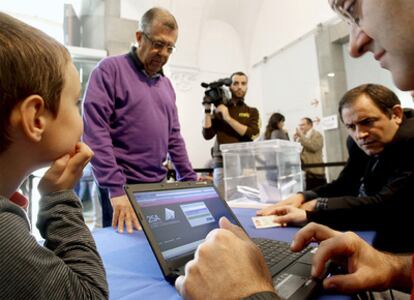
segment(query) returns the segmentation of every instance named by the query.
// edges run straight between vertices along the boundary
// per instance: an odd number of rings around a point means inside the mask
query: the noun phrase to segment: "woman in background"
[[[285,118],[282,114],[278,113],[273,113],[269,119],[264,136],[265,141],[266,140],[273,139],[278,139],[289,140],[288,132],[283,129],[285,120]]]

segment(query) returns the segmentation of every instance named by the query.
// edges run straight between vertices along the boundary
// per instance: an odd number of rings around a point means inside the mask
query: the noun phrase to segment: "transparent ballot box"
[[[223,156],[224,180],[225,198],[227,201],[234,200],[250,200],[268,203],[276,202],[286,198],[290,195],[304,189],[303,180],[304,176],[301,167],[300,155],[302,147],[299,143],[276,139],[263,141],[228,144],[219,146]]]

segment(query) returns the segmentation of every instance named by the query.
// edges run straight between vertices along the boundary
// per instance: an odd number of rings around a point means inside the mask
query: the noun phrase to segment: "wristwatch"
[[[324,198],[318,197],[317,199],[316,197],[316,202],[315,211],[317,211],[326,210],[328,207],[328,198]]]

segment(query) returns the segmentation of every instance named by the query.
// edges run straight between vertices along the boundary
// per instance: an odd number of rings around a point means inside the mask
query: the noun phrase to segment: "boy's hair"
[[[31,95],[39,95],[44,99],[46,108],[56,117],[59,107],[61,94],[64,84],[64,73],[66,65],[71,59],[69,54],[65,47],[52,38],[40,31],[6,14],[0,12],[0,153],[4,152],[12,142],[9,135],[10,117],[12,111],[17,104]]]

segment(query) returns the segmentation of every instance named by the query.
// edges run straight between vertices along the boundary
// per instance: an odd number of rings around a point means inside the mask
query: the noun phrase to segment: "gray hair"
[[[154,7],[145,12],[144,14],[139,22],[139,27],[138,27],[140,31],[148,33],[151,29],[154,20],[157,20],[161,22],[163,26],[164,26],[172,30],[178,30],[178,25],[176,20],[174,16],[167,10],[163,8],[158,7]]]

